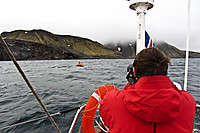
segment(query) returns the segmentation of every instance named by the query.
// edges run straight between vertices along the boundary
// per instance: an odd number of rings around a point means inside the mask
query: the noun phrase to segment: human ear
[[[135,76],[136,80],[137,78],[135,70],[135,67],[133,67],[134,78]]]

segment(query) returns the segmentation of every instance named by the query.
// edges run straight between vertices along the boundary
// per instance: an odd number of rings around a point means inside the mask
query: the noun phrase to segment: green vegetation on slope
[[[122,56],[122,54],[120,52],[111,50],[107,48],[106,48],[101,44],[85,38],[78,37],[66,35],[56,35],[46,31],[42,30],[34,30],[30,31],[18,30],[17,31],[9,32],[4,32],[3,34],[6,38],[7,39],[13,39],[20,40],[37,43],[48,46],[53,47],[61,47],[72,52],[79,53],[83,55],[97,57],[102,58],[100,57],[111,58],[121,58]]]

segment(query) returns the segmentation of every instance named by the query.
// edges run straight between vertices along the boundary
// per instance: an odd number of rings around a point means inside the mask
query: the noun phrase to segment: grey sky
[[[0,17],[1,15],[0,28],[0,32],[17,30],[21,29],[25,30],[42,29],[49,31],[56,34],[71,35],[85,37],[99,42],[103,44],[109,42],[120,42],[134,40],[136,39],[136,31],[137,21],[136,12],[130,9],[129,8],[130,2],[123,0],[1,0]],[[146,13],[146,30],[154,40],[160,40],[165,41],[181,49],[186,49],[187,21],[187,8],[188,0],[154,0],[154,7]],[[200,30],[199,26],[200,20],[200,15],[199,10],[200,0],[191,0],[191,5],[190,46],[190,50],[196,51],[200,51]]]

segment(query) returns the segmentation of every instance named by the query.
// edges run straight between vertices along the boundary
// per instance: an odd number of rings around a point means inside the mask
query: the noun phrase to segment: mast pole
[[[129,7],[133,10],[135,10],[137,13],[137,37],[136,50],[136,54],[138,54],[141,50],[145,48],[145,17],[146,11],[152,8],[153,6],[153,4],[154,0],[130,0],[131,4]]]
[[[188,66],[189,62],[188,64],[189,60],[188,62],[189,58],[189,43],[190,37],[189,39],[190,35],[190,0],[188,0],[188,19],[187,34],[187,38],[186,47],[186,51],[185,66],[185,71],[184,86],[184,90],[187,91],[187,87],[188,73]]]

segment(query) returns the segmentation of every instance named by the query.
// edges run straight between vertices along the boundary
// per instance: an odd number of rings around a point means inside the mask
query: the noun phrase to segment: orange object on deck
[[[81,66],[84,66],[83,62],[81,62]]]
[[[95,115],[97,108],[102,98],[105,96],[106,92],[116,89],[116,90],[120,90],[115,86],[111,85],[103,85],[105,86],[100,86],[92,95],[89,99],[86,105],[85,110],[81,113],[83,117],[82,118],[82,127],[83,133],[95,133],[94,125]]]

